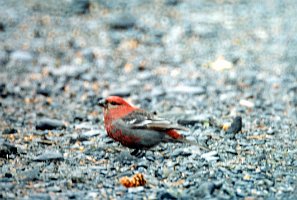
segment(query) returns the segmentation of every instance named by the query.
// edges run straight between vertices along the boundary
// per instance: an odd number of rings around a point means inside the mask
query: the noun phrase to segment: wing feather
[[[171,130],[169,129],[183,130],[188,131],[188,129],[176,123],[171,122],[165,119],[161,118],[158,117],[153,114],[140,109],[134,111],[125,117],[124,116],[123,120],[126,124],[128,126],[133,129],[145,129],[158,130],[156,131],[163,130]]]

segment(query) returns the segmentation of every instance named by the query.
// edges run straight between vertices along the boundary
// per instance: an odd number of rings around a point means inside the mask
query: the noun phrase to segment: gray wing
[[[169,129],[183,130],[188,131],[188,129],[176,123],[171,122],[167,120],[156,116],[151,113],[147,112],[143,110],[139,109],[140,110],[136,110],[128,115],[122,119],[126,125],[133,129],[149,129],[158,131],[163,130],[171,130]]]

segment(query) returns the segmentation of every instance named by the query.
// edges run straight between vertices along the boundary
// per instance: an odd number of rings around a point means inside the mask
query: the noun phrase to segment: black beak
[[[100,99],[98,103],[98,105],[102,107],[106,107],[107,103],[105,99]]]

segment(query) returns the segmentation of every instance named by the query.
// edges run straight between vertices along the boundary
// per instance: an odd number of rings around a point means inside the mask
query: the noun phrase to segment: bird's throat
[[[124,117],[132,112],[137,109],[137,108],[126,106],[120,106],[116,108],[112,108],[108,109],[109,108],[104,109],[104,120],[106,124],[107,122],[107,124],[113,120],[116,120],[120,118]]]

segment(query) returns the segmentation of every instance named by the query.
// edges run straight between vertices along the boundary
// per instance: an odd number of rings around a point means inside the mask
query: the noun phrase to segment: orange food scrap
[[[131,178],[127,177],[128,176],[123,177],[120,179],[120,183],[124,186],[128,188],[133,187],[144,186],[146,184],[146,180],[144,178],[143,174],[138,173],[136,174]]]
[[[231,124],[223,124],[222,127],[223,130],[226,131],[229,129],[230,125]]]

